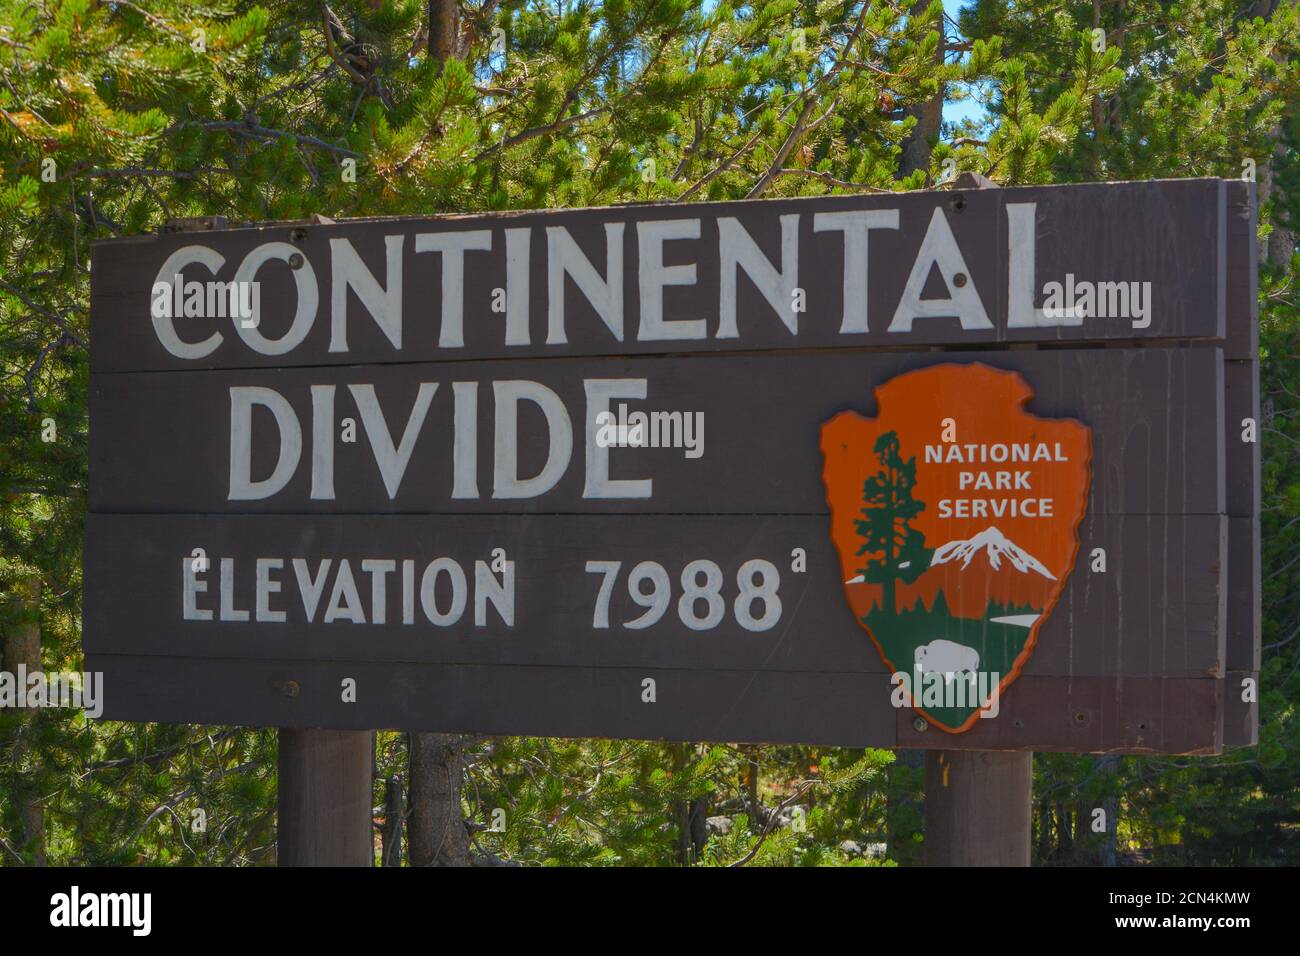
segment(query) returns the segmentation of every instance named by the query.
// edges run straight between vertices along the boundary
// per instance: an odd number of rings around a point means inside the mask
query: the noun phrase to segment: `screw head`
[[[927,730],[928,724],[924,718],[918,717],[914,719],[913,724],[914,729],[919,732],[923,732]]]
[[[295,252],[290,256],[288,261],[291,268],[296,270],[301,268],[305,261],[303,257],[300,253]]]
[[[967,277],[965,273],[959,272],[954,274],[953,279],[953,284],[958,288],[964,287],[967,283]]]

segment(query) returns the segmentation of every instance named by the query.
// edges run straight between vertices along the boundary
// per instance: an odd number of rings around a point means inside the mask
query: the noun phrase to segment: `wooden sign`
[[[265,725],[989,749],[1215,752],[1250,729],[1253,711],[1235,711],[1232,667],[1250,676],[1253,620],[1233,605],[1252,573],[1251,450],[1239,438],[1258,388],[1239,326],[1253,320],[1240,272],[1254,198],[1230,182],[1188,181],[270,226],[105,242],[95,246],[84,645],[89,668],[105,672],[108,718]]]

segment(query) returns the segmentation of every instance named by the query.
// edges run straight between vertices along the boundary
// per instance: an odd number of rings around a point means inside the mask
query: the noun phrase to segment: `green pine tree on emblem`
[[[883,593],[881,611],[890,616],[896,615],[895,592],[896,581],[912,584],[929,566],[934,549],[926,547],[923,534],[910,526],[910,521],[925,509],[925,503],[914,498],[913,491],[916,481],[915,455],[904,461],[900,453],[900,444],[896,431],[890,431],[880,436],[873,447],[882,469],[877,474],[867,478],[864,484],[862,518],[855,521],[856,531],[865,540],[857,556],[879,554],[858,570],[864,581],[881,585]]]

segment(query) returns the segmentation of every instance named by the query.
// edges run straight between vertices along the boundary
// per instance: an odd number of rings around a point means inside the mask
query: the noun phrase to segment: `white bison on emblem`
[[[920,672],[934,672],[946,674],[948,679],[952,679],[966,671],[972,676],[978,674],[979,662],[979,654],[974,648],[944,639],[936,639],[925,645],[917,647],[914,654],[916,670]]]

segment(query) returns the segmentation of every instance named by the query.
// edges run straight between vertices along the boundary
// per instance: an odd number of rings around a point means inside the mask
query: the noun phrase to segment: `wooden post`
[[[927,866],[1029,866],[1031,857],[1032,817],[1032,753],[1011,751],[954,751],[932,750],[927,752],[925,798],[925,861]],[[998,188],[998,184],[978,173],[962,172],[953,183],[956,189]]]
[[[1032,776],[1032,752],[953,751],[931,750],[927,752],[925,815],[925,857],[927,866],[1028,866],[1030,861]]]
[[[283,728],[279,730],[278,863],[282,866],[373,866],[374,851],[372,832],[372,774],[373,732]]]

